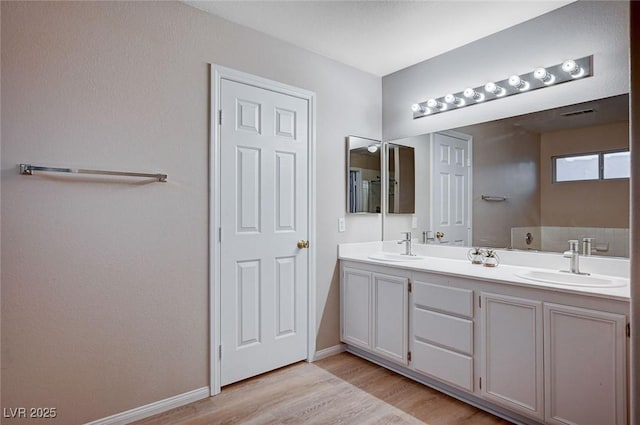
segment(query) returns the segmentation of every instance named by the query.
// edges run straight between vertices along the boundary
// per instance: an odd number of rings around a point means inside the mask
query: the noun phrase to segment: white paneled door
[[[228,80],[221,79],[220,171],[221,241],[220,247],[221,335],[221,384],[226,385],[307,358],[307,308],[309,250],[303,245],[308,239],[308,100]]]
[[[446,243],[454,245],[468,246],[471,241],[471,206],[470,202],[471,186],[471,173],[470,136],[441,133],[434,133],[432,141],[433,146],[432,155],[432,203],[431,207],[432,229],[444,235],[437,239],[442,243]]]

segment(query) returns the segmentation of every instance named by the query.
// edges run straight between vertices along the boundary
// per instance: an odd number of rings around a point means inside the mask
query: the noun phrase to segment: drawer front
[[[415,370],[447,383],[463,389],[473,393],[473,361],[471,357],[457,353],[425,343],[418,341],[414,341],[413,349],[412,364]]]
[[[472,318],[473,314],[473,291],[468,289],[454,288],[422,282],[415,280],[413,287],[413,303],[414,305],[457,315],[468,318]]]
[[[422,339],[440,346],[454,350],[464,354],[473,355],[473,323],[471,320],[463,319],[431,311],[418,308],[414,308],[413,332],[414,338]]]

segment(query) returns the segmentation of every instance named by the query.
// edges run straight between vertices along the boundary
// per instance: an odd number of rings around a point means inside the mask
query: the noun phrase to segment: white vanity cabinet
[[[473,333],[473,290],[452,287],[430,283],[429,275],[420,275],[412,281],[411,314],[411,337],[412,369],[469,392],[473,391],[474,374],[473,363],[474,342]]]
[[[627,326],[629,303],[625,299],[564,291],[560,289],[478,279],[414,268],[341,261],[341,340],[349,345],[348,350],[428,385],[518,423],[527,424],[574,425],[628,425]]]
[[[543,374],[543,311],[542,302],[484,292],[481,295],[481,372],[480,390],[483,397],[491,401],[528,416],[540,420],[544,420]]]
[[[396,276],[350,267],[342,267],[341,292],[341,338],[343,342],[368,350],[381,357],[403,365],[408,365],[408,277]]]
[[[356,346],[367,349],[371,347],[371,314],[372,296],[371,273],[367,271],[347,267],[343,267],[341,283],[341,338],[343,342]]]
[[[622,315],[549,303],[544,304],[544,345],[546,422],[550,424],[565,424],[598,425],[602,424],[621,425],[626,424],[626,317]]]

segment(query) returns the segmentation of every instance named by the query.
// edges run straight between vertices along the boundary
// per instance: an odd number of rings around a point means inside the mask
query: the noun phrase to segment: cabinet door
[[[343,274],[341,282],[341,301],[342,341],[346,343],[368,349],[371,349],[371,305],[372,301],[371,278],[371,273],[356,269],[345,267],[343,270]]]
[[[482,371],[481,394],[486,399],[528,416],[543,420],[543,332],[542,303],[523,299],[484,293],[481,295],[482,331]]]
[[[545,331],[545,381],[546,421],[552,424],[609,425],[619,425],[626,424],[626,399],[625,328],[626,316],[546,303],[544,309]]]
[[[373,307],[374,328],[373,349],[375,353],[388,359],[405,365],[408,364],[407,358],[408,346],[408,279],[380,274],[373,273],[374,302]]]

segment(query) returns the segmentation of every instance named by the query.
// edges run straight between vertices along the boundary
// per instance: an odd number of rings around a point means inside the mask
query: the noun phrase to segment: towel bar
[[[20,173],[24,175],[32,175],[34,171],[66,173],[99,175],[120,176],[125,176],[145,178],[152,178],[156,179],[160,182],[167,182],[167,174],[153,173],[143,173],[129,172],[113,171],[95,170],[85,169],[63,168],[56,167],[36,166],[29,164],[20,164]]]

